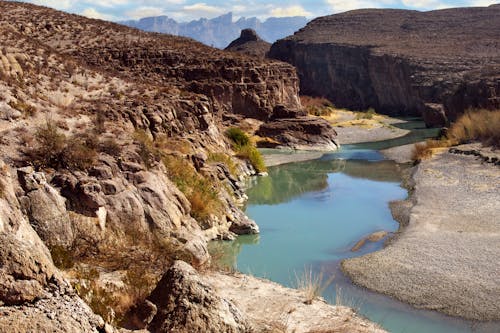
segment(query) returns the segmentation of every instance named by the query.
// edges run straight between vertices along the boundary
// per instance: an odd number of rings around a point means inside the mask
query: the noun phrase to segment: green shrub
[[[233,148],[236,152],[237,156],[241,158],[248,159],[256,170],[258,172],[263,172],[267,170],[263,159],[259,151],[251,141],[249,137],[241,129],[235,128],[231,128],[226,131],[227,136],[232,142]]]
[[[250,138],[241,129],[237,128],[229,128],[226,132],[227,137],[231,140],[236,149],[250,144]]]
[[[263,158],[261,154],[255,146],[251,145],[247,145],[242,147],[237,151],[237,156],[243,158],[248,159],[257,172],[263,172],[267,171],[267,167],[266,166]]]

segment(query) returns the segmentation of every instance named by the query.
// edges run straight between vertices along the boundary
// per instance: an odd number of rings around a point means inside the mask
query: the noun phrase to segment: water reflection
[[[401,173],[403,167],[391,161],[380,159],[368,162],[362,158],[358,159],[339,159],[339,156],[347,156],[353,152],[344,151],[339,153],[329,154],[324,156],[318,160],[283,165],[270,168],[268,177],[254,178],[247,193],[249,197],[248,205],[274,205],[288,202],[295,198],[310,192],[316,192],[320,193],[328,188],[328,175],[334,173],[342,173],[355,178],[359,178],[376,181],[391,182],[399,182],[401,178]],[[357,153],[361,156],[367,156],[362,152]]]

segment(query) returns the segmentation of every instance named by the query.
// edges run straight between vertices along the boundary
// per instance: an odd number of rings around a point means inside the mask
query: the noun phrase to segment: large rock
[[[286,147],[294,149],[317,150],[325,151],[336,150],[338,147],[336,140],[337,133],[326,120],[319,118],[306,117],[286,118],[278,119],[262,124],[256,133],[258,136],[271,138],[279,142],[279,147]]]
[[[71,247],[74,239],[74,235],[73,230],[66,207],[66,201],[55,188],[48,184],[43,173],[33,171],[30,167],[18,169],[18,175],[19,181],[25,192],[25,195],[19,199],[23,204],[23,208],[26,212],[29,218],[31,224],[41,238],[49,247],[60,246],[67,248]]]
[[[271,44],[261,39],[253,29],[243,29],[239,38],[230,43],[225,49],[227,51],[232,51],[263,58],[265,57],[271,46]]]
[[[176,261],[172,267],[165,273],[155,289],[147,299],[157,306],[157,313],[147,328],[154,332],[211,332],[215,333],[224,332],[250,332],[250,327],[245,317],[234,304],[218,295],[211,285],[204,281],[192,267],[181,261]]]
[[[423,115],[428,126],[441,126],[456,119],[457,115],[470,107],[487,108],[500,108],[500,6],[460,8],[424,12],[388,9],[373,9],[359,10],[318,18],[293,35],[277,42],[270,48],[269,57],[285,61],[296,66],[300,79],[300,89],[303,94],[326,97],[338,107],[363,110],[373,106],[378,112],[394,115]]]

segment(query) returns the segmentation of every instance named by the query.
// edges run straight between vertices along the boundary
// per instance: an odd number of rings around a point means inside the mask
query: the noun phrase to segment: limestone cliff
[[[448,9],[426,12],[386,9],[373,9],[359,10],[318,18],[293,35],[278,41],[270,48],[269,57],[285,61],[295,65],[299,73],[302,94],[328,97],[336,106],[361,110],[373,107],[379,112],[394,115],[422,115],[428,125],[444,125],[468,108],[498,108],[500,104],[500,8],[496,6],[485,7]]]

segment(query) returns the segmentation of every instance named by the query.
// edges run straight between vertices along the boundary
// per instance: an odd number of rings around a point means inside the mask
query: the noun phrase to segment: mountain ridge
[[[305,26],[308,21],[306,17],[299,16],[287,17],[269,17],[264,22],[255,17],[246,18],[242,17],[234,22],[232,11],[212,19],[201,18],[187,22],[179,22],[165,15],[148,17],[142,18],[138,20],[119,21],[118,23],[150,32],[157,32],[193,38],[207,45],[216,47],[221,49],[227,47],[234,39],[238,38],[241,30],[249,28],[254,30],[266,41],[271,43],[292,34],[297,30]]]

